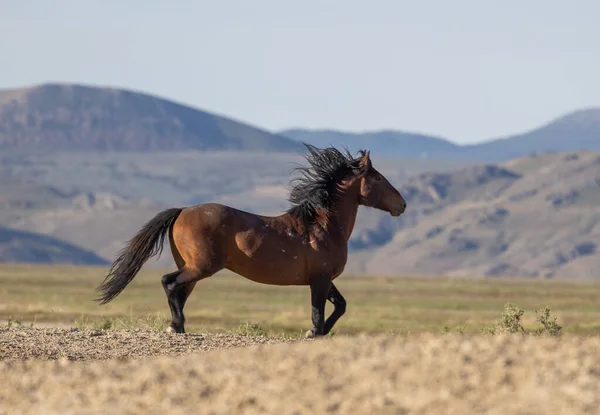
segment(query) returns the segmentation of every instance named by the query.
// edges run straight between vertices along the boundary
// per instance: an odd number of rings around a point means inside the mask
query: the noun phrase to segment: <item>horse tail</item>
[[[102,304],[106,304],[120,294],[133,279],[145,263],[149,258],[162,253],[164,240],[168,232],[182,211],[182,208],[171,208],[159,213],[152,219],[146,223],[143,227],[127,244],[119,253],[118,257],[113,263],[108,274],[101,285],[97,289],[101,294],[100,298],[96,299]]]

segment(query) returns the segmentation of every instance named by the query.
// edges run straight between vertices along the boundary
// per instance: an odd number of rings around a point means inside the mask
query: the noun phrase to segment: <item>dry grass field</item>
[[[526,327],[535,326],[535,310],[550,304],[565,333],[600,334],[600,282],[589,281],[432,278],[387,278],[342,276],[335,281],[348,303],[347,312],[333,329],[336,334],[354,334],[359,332],[400,334],[429,332],[433,333],[454,332],[475,333],[499,320],[505,303],[510,302],[525,310],[523,320]],[[143,270],[121,295],[103,307],[94,302],[95,288],[103,279],[106,267],[37,266],[31,265],[0,265],[0,322],[25,325],[88,328],[141,328],[160,329],[164,327],[170,314],[160,278],[164,272],[155,269]],[[186,306],[187,332],[224,332],[252,326],[270,335],[298,335],[310,328],[310,300],[308,287],[280,287],[257,284],[238,276],[224,273],[198,283]]]
[[[289,344],[266,344],[285,340],[222,334],[204,335],[179,335],[138,330],[113,332],[89,331],[74,332],[49,329],[12,328],[0,330],[1,351],[19,341],[22,347],[12,347],[0,365],[4,387],[0,389],[0,414],[231,414],[503,414],[597,414],[600,403],[600,342],[598,337],[570,336],[555,338],[514,335],[493,336],[448,334],[378,335],[339,336],[317,340],[304,340]],[[13,359],[26,353],[45,351],[58,350],[51,361],[40,359]]]
[[[348,414],[597,414],[600,403],[600,284],[591,282],[428,278],[392,278],[342,277],[337,284],[348,301],[348,312],[339,322],[334,336],[314,341],[299,337],[310,325],[310,308],[307,288],[263,286],[226,273],[199,283],[188,305],[188,335],[165,334],[167,307],[160,283],[160,270],[145,271],[113,302],[102,308],[92,301],[95,289],[106,269],[86,267],[5,265],[0,268],[0,368],[5,387],[0,389],[0,414],[190,414],[263,414]],[[498,322],[506,302],[512,302],[524,310],[523,325],[529,334],[481,334],[481,330]],[[564,333],[558,337],[532,335],[538,325],[535,310],[549,304]]]

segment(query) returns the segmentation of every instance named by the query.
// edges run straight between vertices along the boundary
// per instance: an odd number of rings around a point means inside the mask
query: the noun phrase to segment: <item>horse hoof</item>
[[[315,335],[314,330],[310,330],[306,332],[305,337],[305,338],[309,339],[311,338],[315,338]]]

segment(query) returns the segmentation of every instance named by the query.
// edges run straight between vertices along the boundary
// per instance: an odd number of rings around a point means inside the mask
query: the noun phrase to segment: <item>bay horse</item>
[[[96,289],[102,294],[98,300],[102,304],[109,302],[122,292],[149,258],[161,253],[167,233],[177,270],[162,277],[162,285],[165,291],[173,320],[167,330],[171,332],[184,333],[184,305],[197,282],[226,268],[258,284],[310,286],[313,328],[306,333],[307,338],[327,335],[346,309],[346,301],[332,282],[343,272],[347,261],[348,244],[355,222],[359,205],[371,207],[399,216],[406,210],[406,202],[399,192],[372,165],[369,152],[361,149],[355,158],[346,149],[344,153],[332,147],[321,149],[305,144],[309,152],[305,156],[309,166],[295,168],[301,174],[293,180],[289,199],[291,206],[284,214],[272,217],[253,214],[220,204],[209,203],[181,208],[172,208],[162,211],[144,225],[119,253],[103,283]],[[329,317],[325,320],[325,307],[328,299],[335,307]]]

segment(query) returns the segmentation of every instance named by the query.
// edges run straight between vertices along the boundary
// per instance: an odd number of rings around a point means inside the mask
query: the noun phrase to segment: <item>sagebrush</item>
[[[492,335],[500,333],[507,333],[514,334],[519,333],[523,335],[554,336],[560,336],[562,327],[557,322],[557,318],[551,316],[551,308],[547,304],[543,309],[535,310],[537,317],[535,321],[543,326],[532,331],[527,331],[522,324],[522,318],[524,314],[524,310],[511,303],[506,303],[499,322],[493,326],[482,329],[482,333]]]

